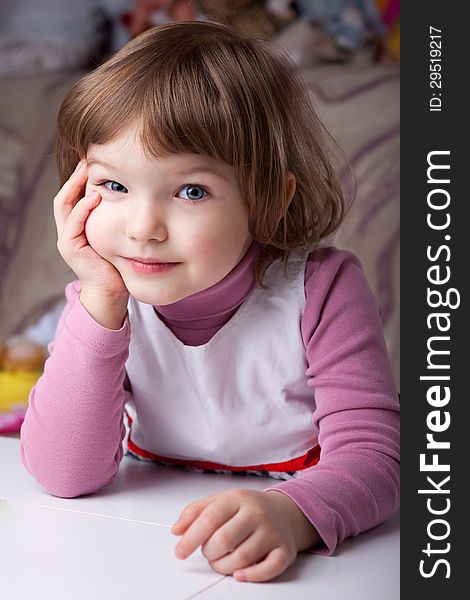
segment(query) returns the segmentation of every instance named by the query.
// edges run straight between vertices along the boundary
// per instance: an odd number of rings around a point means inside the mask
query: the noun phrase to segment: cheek
[[[213,254],[219,259],[223,256],[234,252],[238,254],[240,247],[244,244],[249,233],[248,226],[248,218],[247,211],[237,206],[234,208],[229,206],[225,211],[218,212],[203,219],[196,223],[192,221],[191,226],[185,228],[185,245],[194,255],[202,257]]]
[[[241,249],[244,245],[249,234],[248,223],[248,216],[241,210],[233,210],[226,213],[223,218],[218,221],[217,225],[210,234],[211,242],[212,246],[218,248],[220,252],[226,255],[234,254],[238,255]]]
[[[214,225],[205,224],[203,227],[194,227],[188,228],[188,232],[185,236],[184,243],[186,251],[185,253],[190,255],[194,258],[198,258],[205,261],[209,260],[221,250],[221,243],[223,246],[223,236],[220,235],[220,230]]]
[[[185,256],[191,259],[194,265],[198,264],[198,269],[203,271],[210,279],[214,278],[214,283],[222,277],[237,264],[240,257],[241,250],[246,240],[245,229],[239,223],[233,227],[224,222],[218,222],[209,227],[199,230],[192,230],[185,240]]]
[[[85,234],[90,245],[100,254],[106,254],[106,250],[107,246],[106,242],[112,239],[111,233],[113,229],[111,221],[104,206],[98,204],[98,207],[93,210],[88,217],[85,226]]]

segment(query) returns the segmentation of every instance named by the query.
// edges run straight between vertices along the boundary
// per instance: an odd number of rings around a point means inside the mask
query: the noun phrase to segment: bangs
[[[199,48],[189,49],[179,57],[178,61],[164,68],[156,67],[146,83],[140,115],[140,132],[142,145],[151,154],[157,158],[161,153],[181,153],[185,152],[208,155],[233,166],[237,164],[244,147],[240,138],[241,131],[247,129],[248,115],[242,115],[234,108],[237,104],[214,77],[214,72],[202,55]]]
[[[143,150],[150,157],[156,158],[177,153],[193,153],[207,155],[230,165],[238,172],[244,167],[253,164],[257,149],[256,141],[262,138],[258,122],[263,119],[259,110],[257,118],[254,113],[253,98],[248,97],[247,83],[242,70],[234,60],[226,38],[222,44],[214,37],[206,40],[202,46],[199,39],[193,43],[181,44],[177,52],[168,53],[163,44],[156,43],[149,62],[149,47],[142,42],[132,51],[132,70],[119,53],[86,78],[86,96],[80,93],[80,81],[76,93],[82,100],[81,118],[76,121],[74,145],[79,154],[84,155],[91,144],[105,144],[132,127],[137,130]],[[75,97],[73,103],[75,110],[80,103]],[[266,131],[263,135],[266,144]]]

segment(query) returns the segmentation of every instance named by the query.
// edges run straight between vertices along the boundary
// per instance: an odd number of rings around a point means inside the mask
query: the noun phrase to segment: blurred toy
[[[377,8],[372,0],[296,0],[295,4],[299,18],[311,20],[332,36],[337,47],[345,51],[352,52],[360,48],[368,37],[379,37],[384,33],[385,29],[378,12]]]
[[[380,12],[382,20],[387,28],[387,32],[385,36],[384,45],[388,55],[392,57],[396,62],[400,62],[400,0],[377,0],[377,6]]]
[[[55,306],[46,312],[32,325],[22,330],[21,334],[9,336],[2,344],[0,339],[0,433],[11,433],[19,431],[23,422],[27,407],[30,391],[42,373],[47,355],[48,344],[53,340],[65,303],[62,299]]]
[[[134,11],[123,15],[123,24],[128,27],[131,37],[138,35],[149,27],[159,24],[175,21],[213,20],[225,23],[244,35],[254,35],[267,40],[283,27],[295,18],[295,12],[289,0],[196,0],[192,1],[184,0],[135,0]]]
[[[45,348],[37,342],[22,336],[12,336],[0,345],[0,433],[19,431],[22,424],[28,403],[29,393],[42,373],[46,356]]]

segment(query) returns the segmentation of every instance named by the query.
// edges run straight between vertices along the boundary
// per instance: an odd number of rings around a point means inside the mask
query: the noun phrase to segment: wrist
[[[81,289],[79,297],[80,302],[92,318],[99,324],[107,329],[118,330],[122,328],[127,312],[127,306],[129,294],[119,295],[109,295],[92,288],[85,287]]]
[[[321,539],[316,529],[298,506],[292,499],[281,491],[273,490],[267,490],[270,492],[275,492],[273,496],[279,504],[288,514],[294,538],[294,541],[298,552],[305,550],[319,543]]]

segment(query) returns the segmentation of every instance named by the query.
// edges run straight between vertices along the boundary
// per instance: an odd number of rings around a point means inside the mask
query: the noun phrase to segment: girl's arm
[[[72,497],[95,492],[112,481],[116,475],[123,453],[122,441],[125,434],[123,419],[123,407],[131,392],[125,389],[125,363],[127,359],[130,334],[130,327],[127,315],[121,330],[112,330],[99,325],[84,308],[79,299],[80,283],[75,281],[67,285],[65,290],[67,302],[57,327],[54,340],[48,347],[50,355],[45,364],[44,372],[30,393],[29,405],[21,431],[21,454],[24,465],[30,474],[51,494],[61,497]]]
[[[399,503],[399,406],[396,388],[384,340],[377,304],[369,288],[359,262],[352,253],[326,248],[315,253],[306,270],[306,303],[301,325],[308,363],[307,375],[315,397],[316,407],[312,420],[319,429],[320,462],[296,478],[265,489],[285,493],[301,510],[318,532],[324,543],[315,549],[317,553],[332,554],[339,543],[384,521],[394,513]]]

